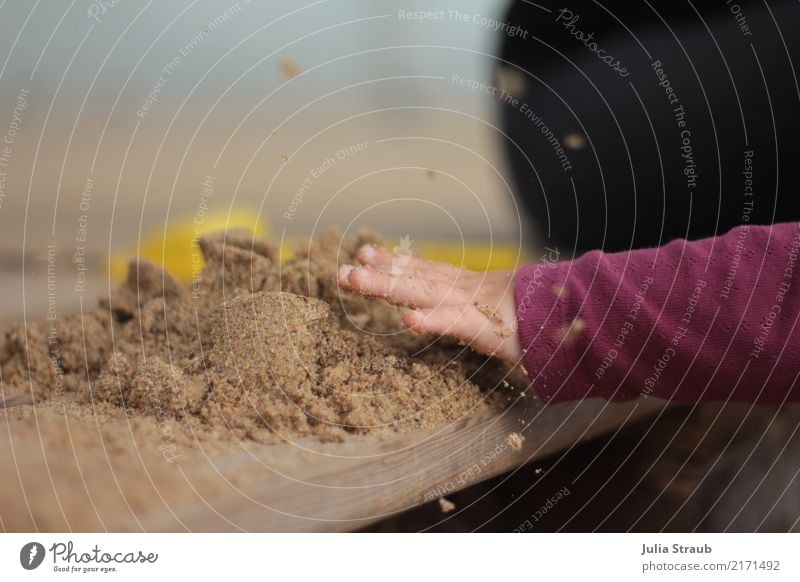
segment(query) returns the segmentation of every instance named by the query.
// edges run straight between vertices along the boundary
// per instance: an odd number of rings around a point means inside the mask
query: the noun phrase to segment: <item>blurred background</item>
[[[0,212],[0,243],[6,269],[20,267],[22,249],[34,276],[51,241],[59,244],[59,259],[70,258],[77,246],[87,247],[89,289],[104,286],[104,259],[110,252],[135,250],[140,235],[168,230],[211,215],[252,213],[276,236],[313,236],[331,224],[348,231],[368,226],[392,238],[519,241],[521,224],[501,158],[492,96],[451,82],[454,74],[488,84],[498,39],[486,26],[446,19],[431,21],[399,17],[404,12],[453,10],[446,2],[285,1],[71,2],[44,1],[3,3],[0,21],[0,119],[10,124],[21,92],[25,103],[8,170]],[[507,3],[494,0],[466,2],[459,10],[500,20]],[[68,281],[78,276],[74,268],[58,268],[60,309],[75,306]],[[22,294],[6,288],[0,317],[18,315]],[[41,312],[45,305],[31,299],[28,313]]]

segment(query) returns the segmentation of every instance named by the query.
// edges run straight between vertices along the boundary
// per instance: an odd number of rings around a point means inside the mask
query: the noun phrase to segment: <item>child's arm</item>
[[[743,226],[719,237],[693,242],[675,241],[661,248],[610,254],[595,251],[573,261],[557,262],[557,250],[547,250],[540,264],[526,265],[517,273],[472,273],[416,259],[392,270],[392,254],[373,249],[363,250],[358,258],[366,267],[340,270],[340,285],[366,294],[384,297],[395,303],[424,308],[408,312],[405,323],[421,331],[458,336],[483,353],[494,353],[512,363],[521,358],[532,379],[535,392],[545,401],[560,401],[595,396],[621,400],[647,395],[683,402],[733,400],[759,402],[800,401],[800,321],[800,284],[795,273],[800,270],[800,224],[790,223],[767,227]],[[518,334],[508,335],[508,325],[519,324]]]
[[[524,359],[540,398],[557,401],[593,396],[622,400],[647,394],[679,402],[716,401],[778,402],[800,399],[797,377],[800,372],[800,284],[795,274],[800,270],[800,230],[795,222],[768,227],[748,226],[736,228],[723,236],[692,242],[678,240],[659,248],[611,254],[591,252],[578,259],[550,266],[527,265],[520,270],[516,292],[522,345],[529,347]]]

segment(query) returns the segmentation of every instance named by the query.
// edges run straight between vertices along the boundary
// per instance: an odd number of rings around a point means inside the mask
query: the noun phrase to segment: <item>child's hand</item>
[[[342,265],[338,273],[338,281],[341,288],[372,297],[380,297],[396,305],[411,307],[404,314],[404,324],[417,332],[452,336],[472,346],[475,350],[488,355],[494,355],[510,363],[517,363],[521,357],[521,349],[518,338],[514,294],[516,275],[515,271],[492,271],[481,273],[457,268],[448,264],[433,262],[409,256],[396,255],[386,250],[367,245],[358,250],[357,259],[362,266]]]

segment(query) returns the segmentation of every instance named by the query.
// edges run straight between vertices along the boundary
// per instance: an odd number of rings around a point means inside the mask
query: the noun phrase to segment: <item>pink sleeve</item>
[[[572,261],[557,262],[559,251],[547,248],[541,262],[521,268],[515,290],[519,334],[524,352],[523,361],[537,394],[544,401],[555,402],[597,396],[614,400],[626,400],[647,395],[679,402],[738,401],[771,403],[800,400],[798,380],[800,373],[800,283],[797,279],[800,227],[796,222],[769,226],[741,225],[723,236],[692,242],[676,240],[660,248],[610,254],[594,251]]]

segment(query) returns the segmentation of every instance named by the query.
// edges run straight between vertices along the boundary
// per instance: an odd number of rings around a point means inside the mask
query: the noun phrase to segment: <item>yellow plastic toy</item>
[[[197,241],[204,235],[225,230],[245,230],[257,237],[267,237],[272,233],[267,220],[248,210],[237,210],[230,213],[210,213],[202,217],[192,217],[171,221],[165,229],[152,231],[143,236],[137,252],[136,246],[123,253],[115,253],[110,261],[111,276],[116,280],[123,280],[127,274],[128,264],[131,258],[138,256],[163,266],[178,280],[188,286],[201,271],[205,263]],[[404,238],[395,246],[387,244],[390,249],[401,252],[407,252],[427,259],[450,263],[471,270],[479,271],[516,268],[525,263],[529,257],[518,245],[507,243],[490,244],[482,241],[468,241],[462,242],[429,240],[415,241]],[[293,255],[294,239],[288,239],[281,249],[280,256],[282,260],[289,260]]]
[[[232,212],[210,213],[206,215],[172,221],[163,230],[152,231],[142,237],[138,250],[134,247],[126,252],[113,254],[110,265],[111,275],[115,280],[122,280],[127,276],[128,264],[131,258],[138,256],[163,266],[179,281],[188,285],[202,270],[204,263],[198,242],[202,236],[216,232],[227,230],[246,230],[258,237],[269,236],[269,227],[265,219],[260,219],[255,211],[239,210]]]

